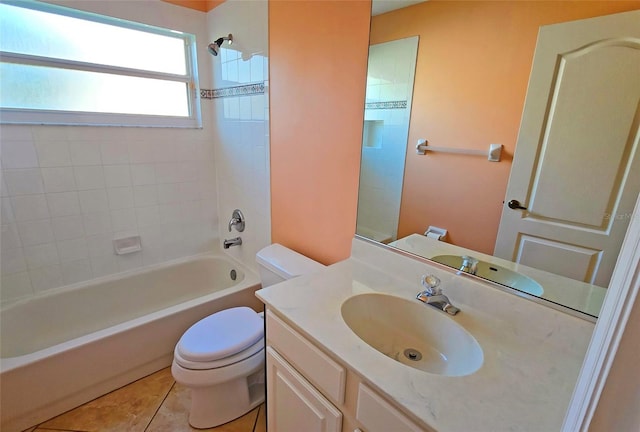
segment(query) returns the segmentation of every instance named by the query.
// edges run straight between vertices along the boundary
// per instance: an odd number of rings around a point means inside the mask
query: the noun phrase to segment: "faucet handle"
[[[442,293],[442,291],[439,287],[440,283],[440,279],[433,275],[423,275],[421,279],[421,283],[425,289],[426,292],[431,295],[438,295]]]
[[[245,219],[243,213],[239,209],[235,209],[232,214],[232,216],[228,224],[228,231],[231,232],[234,226],[238,232],[243,232],[245,228]]]
[[[477,271],[477,267],[479,262],[476,258],[467,255],[463,255],[462,257],[461,255],[462,263],[459,271],[469,273],[475,275]]]

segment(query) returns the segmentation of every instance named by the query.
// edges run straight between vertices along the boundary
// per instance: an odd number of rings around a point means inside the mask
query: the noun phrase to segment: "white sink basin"
[[[476,276],[516,289],[535,296],[542,296],[544,292],[543,287],[537,282],[529,277],[503,267],[494,264],[479,260],[477,266]],[[429,259],[457,269],[461,267],[463,261],[461,256],[453,255],[438,255]]]
[[[478,370],[483,362],[483,352],[476,339],[453,319],[443,313],[417,301],[379,293],[368,293],[350,297],[342,304],[341,311],[343,319],[355,334],[369,345],[385,355],[401,363],[429,373],[450,376],[459,376],[468,375]]]

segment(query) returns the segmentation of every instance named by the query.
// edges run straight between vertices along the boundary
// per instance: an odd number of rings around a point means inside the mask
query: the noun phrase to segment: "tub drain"
[[[414,349],[410,348],[408,348],[404,350],[404,354],[407,359],[414,361],[418,361],[422,359],[422,354],[418,351]]]
[[[230,272],[230,277],[232,281],[235,281],[237,278],[237,273],[235,269],[232,269]]]

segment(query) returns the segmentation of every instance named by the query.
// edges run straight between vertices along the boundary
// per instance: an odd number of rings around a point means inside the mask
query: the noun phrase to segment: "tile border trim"
[[[369,102],[365,103],[365,109],[407,109],[407,100],[399,100],[401,101],[396,101],[374,102]]]
[[[265,90],[265,86],[264,81],[260,83],[255,83],[244,85],[214,89],[200,89],[200,95],[201,99],[214,99],[227,97],[244,96],[259,94],[264,94]]]

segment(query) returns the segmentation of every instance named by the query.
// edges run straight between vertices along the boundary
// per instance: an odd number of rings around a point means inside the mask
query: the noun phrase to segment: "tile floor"
[[[189,432],[193,431],[232,432],[266,432],[266,416],[264,403],[242,417],[221,426],[209,429],[194,429],[188,425],[188,411],[190,403],[190,397],[188,389],[174,382],[169,367],[155,373],[47,421],[33,428],[27,430],[27,432],[49,432],[53,431],[76,432]]]

